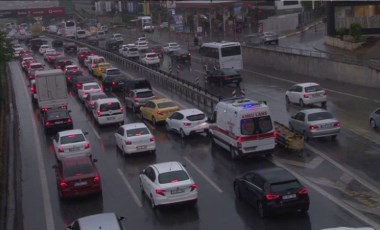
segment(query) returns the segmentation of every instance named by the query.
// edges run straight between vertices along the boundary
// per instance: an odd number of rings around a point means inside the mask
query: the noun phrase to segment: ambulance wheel
[[[239,154],[238,156],[238,151],[233,147],[231,145],[230,150],[231,158],[234,160],[238,158]]]

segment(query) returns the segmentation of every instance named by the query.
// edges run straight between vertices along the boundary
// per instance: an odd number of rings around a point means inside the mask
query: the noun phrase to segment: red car
[[[33,59],[28,59],[26,60],[21,62],[22,69],[23,69],[25,73],[27,73],[29,69],[31,64],[33,63],[37,63],[37,60]]]
[[[90,50],[83,50],[85,51],[80,51],[77,56],[78,62],[81,64],[83,64],[86,57],[90,55],[91,55],[95,54]]]
[[[62,159],[54,167],[56,170],[56,176],[58,192],[61,199],[72,197],[83,196],[93,194],[99,194],[102,192],[101,181],[99,173],[94,163],[96,161],[87,156],[78,156],[74,157],[70,157]]]
[[[19,58],[20,62],[24,57],[28,57],[33,55],[27,50],[22,50],[19,54]]]

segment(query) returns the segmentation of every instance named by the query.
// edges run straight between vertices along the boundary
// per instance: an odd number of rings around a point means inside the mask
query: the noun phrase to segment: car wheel
[[[234,160],[238,158],[238,152],[235,148],[231,146],[230,149],[231,158]]]
[[[234,186],[234,190],[235,196],[237,199],[241,199],[241,195],[240,190],[237,184],[235,182]]]
[[[331,140],[336,140],[337,136],[338,135],[333,135],[332,137],[331,135]]]
[[[309,141],[309,137],[306,131],[303,132],[304,139],[307,143]]]
[[[139,187],[142,194],[146,193],[144,191],[144,190],[141,179],[139,179]]]
[[[285,97],[286,103],[286,104],[290,104],[290,101],[288,96]]]
[[[152,195],[150,195],[151,206],[153,210],[154,209],[157,207],[155,203],[154,199]]]
[[[170,132],[168,131],[170,131],[170,127],[168,123],[166,121],[165,125],[166,131]]]
[[[151,152],[150,150],[151,154],[155,155],[156,154],[156,150],[151,150]]]
[[[326,107],[327,102],[325,101],[326,102],[322,102],[321,105],[322,107]]]
[[[152,118],[152,122],[155,126],[157,122],[156,121],[155,117],[153,115]]]
[[[258,205],[258,212],[260,216],[260,217],[265,218],[267,216],[267,212],[265,210],[261,201],[259,201],[257,207]]]
[[[300,99],[299,102],[300,107],[302,107],[302,109],[305,105],[302,99]]]
[[[132,106],[132,112],[135,113],[137,112],[136,108],[133,104]]]
[[[182,129],[180,129],[180,135],[183,140],[186,136],[186,135]]]
[[[370,119],[370,124],[372,128],[376,130],[377,128],[377,127],[376,123],[374,119]]]

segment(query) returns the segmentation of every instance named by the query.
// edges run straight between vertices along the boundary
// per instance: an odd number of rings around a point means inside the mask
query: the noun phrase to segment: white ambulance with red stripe
[[[275,143],[276,133],[274,123],[268,106],[264,102],[260,102],[245,98],[232,98],[219,101],[215,108],[212,119],[215,123],[210,125],[210,134],[213,144],[216,144],[229,151],[233,160],[251,154],[258,154],[271,155],[275,147]]]

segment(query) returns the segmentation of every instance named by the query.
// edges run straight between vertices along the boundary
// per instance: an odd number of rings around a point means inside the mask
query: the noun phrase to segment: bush
[[[346,28],[338,28],[336,32],[340,39],[344,39],[343,38],[344,35],[348,35],[349,34],[349,30]]]
[[[352,23],[350,26],[350,29],[349,34],[353,37],[355,42],[361,41],[360,40],[362,36],[362,28],[360,24],[356,23]]]

